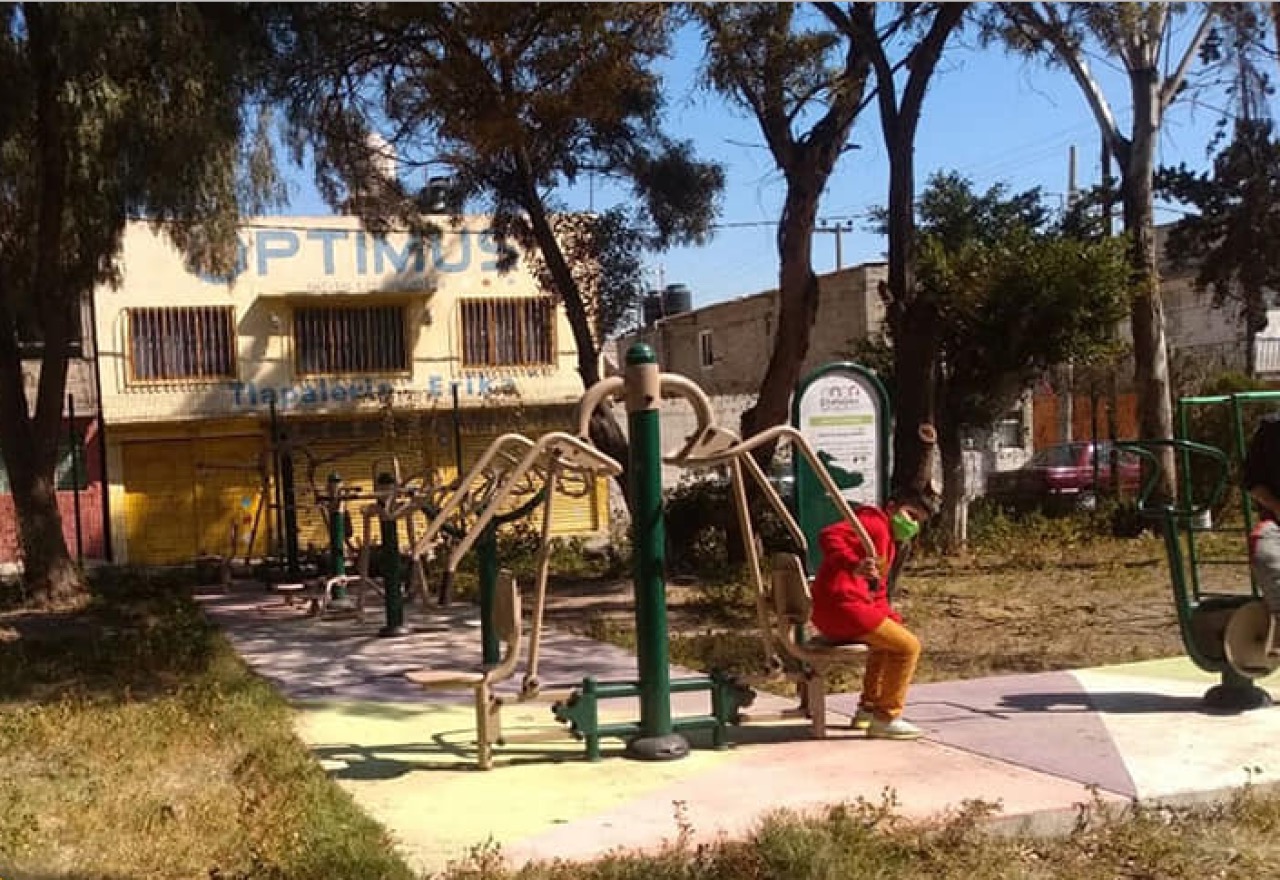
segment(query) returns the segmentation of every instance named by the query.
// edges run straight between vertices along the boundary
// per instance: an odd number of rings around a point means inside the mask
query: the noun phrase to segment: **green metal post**
[[[282,490],[283,522],[287,572],[292,577],[298,577],[301,573],[299,557],[296,496],[294,478],[294,464],[292,455],[287,447],[280,455],[280,467]],[[287,436],[282,430],[281,441],[287,441]]]
[[[1191,597],[1192,607],[1200,601],[1199,555],[1193,521],[1188,518],[1180,524],[1179,529],[1186,534],[1189,567],[1191,574]],[[1182,474],[1181,484],[1184,501],[1184,509],[1189,512],[1193,503],[1193,489],[1191,485],[1191,460],[1189,451],[1184,447],[1181,452],[1182,462]],[[1189,441],[1189,413],[1185,400],[1179,400],[1177,406],[1178,430],[1180,439]]]
[[[344,514],[344,506],[341,493],[342,479],[338,473],[331,473],[327,480],[328,499],[330,554],[330,574],[334,577],[346,576],[346,566],[344,549],[346,540]],[[340,582],[334,588],[331,598],[340,601],[347,601],[347,591],[345,585]]]
[[[404,622],[404,598],[401,581],[401,563],[398,542],[398,521],[388,514],[389,494],[380,501],[381,543],[380,567],[384,582],[384,598],[386,621],[378,636],[389,637],[407,635],[409,631]],[[388,492],[394,485],[394,477],[389,474],[380,474],[377,480],[378,490]]]
[[[672,728],[667,618],[664,572],[665,558],[659,407],[661,396],[661,377],[652,347],[638,342],[627,351],[625,382],[630,447],[629,474],[632,509],[632,537],[634,552],[634,580],[638,671],[640,684],[640,735],[628,742],[628,755],[645,760],[670,760],[684,757],[689,751],[689,742]]]
[[[485,665],[498,664],[500,657],[499,642],[493,622],[493,617],[499,567],[498,562],[497,525],[492,522],[486,526],[477,543],[482,650],[482,660]]]
[[[1247,445],[1245,435],[1243,414],[1241,409],[1240,400],[1236,395],[1232,395],[1233,421],[1233,431],[1236,448],[1237,461],[1241,463],[1242,468],[1247,449]],[[1241,492],[1241,503],[1245,526],[1246,541],[1253,528],[1253,507],[1248,492]]]

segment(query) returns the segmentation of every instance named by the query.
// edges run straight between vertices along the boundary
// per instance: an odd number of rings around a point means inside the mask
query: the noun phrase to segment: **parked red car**
[[[1108,491],[1112,486],[1111,465],[1113,448],[1109,441],[1094,443],[1085,441],[1056,444],[1037,450],[1026,464],[1015,470],[991,472],[987,478],[987,495],[1005,503],[1087,510],[1095,508],[1100,493]],[[1142,476],[1141,458],[1132,452],[1119,451],[1117,463],[1120,489],[1127,494],[1136,493],[1140,488]],[[1097,465],[1095,471],[1095,449],[1097,454]]]

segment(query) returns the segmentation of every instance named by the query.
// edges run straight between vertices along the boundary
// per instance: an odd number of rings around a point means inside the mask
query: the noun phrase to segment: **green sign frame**
[[[808,442],[852,507],[868,504],[882,507],[887,498],[890,469],[892,411],[889,396],[876,372],[855,362],[832,362],[813,371],[801,380],[792,399],[791,423]],[[821,556],[817,538],[821,529],[839,520],[840,514],[804,457],[793,454],[794,512],[808,544],[808,569],[813,574],[820,564]]]

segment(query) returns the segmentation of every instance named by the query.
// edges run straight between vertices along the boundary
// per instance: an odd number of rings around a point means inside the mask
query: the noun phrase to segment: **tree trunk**
[[[32,479],[11,480],[11,489],[20,526],[24,584],[33,602],[40,607],[63,607],[80,603],[86,598],[87,590],[82,573],[70,556],[63,529],[51,472]]]
[[[1153,189],[1154,155],[1159,121],[1158,72],[1154,69],[1132,71],[1130,75],[1135,103],[1132,141],[1121,163],[1121,192],[1125,230],[1129,240],[1129,258],[1132,288],[1131,321],[1140,436],[1145,439],[1168,439],[1173,436],[1171,395],[1162,298],[1159,285],[1154,229]],[[1161,474],[1157,489],[1157,499],[1166,500],[1174,498],[1176,472],[1173,449],[1158,450]]]
[[[527,197],[525,208],[529,215],[534,237],[561,297],[574,338],[579,371],[586,389],[600,381],[598,347],[590,316],[543,207],[536,197]],[[622,466],[622,471],[615,479],[630,507],[630,495],[627,469],[629,455],[627,439],[612,411],[606,406],[601,406],[593,413],[589,422],[589,437],[595,446]]]
[[[943,549],[946,554],[953,555],[963,551],[967,538],[967,498],[965,490],[964,456],[962,440],[957,419],[949,411],[937,427],[943,480],[942,506],[939,526],[943,533]]]
[[[63,532],[56,496],[55,465],[62,427],[72,314],[82,292],[63,283],[63,258],[67,156],[61,93],[63,81],[56,49],[57,13],[30,5],[25,8],[35,75],[36,129],[35,171],[38,189],[35,238],[36,248],[32,275],[0,291],[0,448],[9,477],[20,531],[25,586],[34,603],[43,606],[59,606],[84,600],[88,587],[79,569],[72,563]],[[33,414],[25,391],[21,359],[16,343],[16,296],[34,296],[44,343]]]
[[[778,236],[780,262],[777,329],[772,350],[756,403],[745,411],[740,419],[743,438],[788,421],[790,400],[809,350],[811,330],[815,323],[819,304],[819,282],[812,268],[812,231],[815,225],[820,189],[810,178],[800,182],[792,178],[789,185]],[[754,455],[764,468],[772,458],[774,448],[760,447]]]
[[[889,306],[887,316],[893,341],[894,371],[896,390],[891,490],[908,487],[919,475],[927,451],[918,434],[918,425],[935,422],[935,390],[937,371],[937,321],[932,304],[919,298],[915,286],[915,220],[914,137],[920,106],[903,107],[892,119],[882,119],[882,129],[890,161],[889,188],[887,209]]]

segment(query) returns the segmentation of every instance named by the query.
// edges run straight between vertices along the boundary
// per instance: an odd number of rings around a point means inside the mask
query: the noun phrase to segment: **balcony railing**
[[[1256,370],[1259,375],[1274,374],[1280,373],[1280,338],[1259,338],[1255,340]]]

